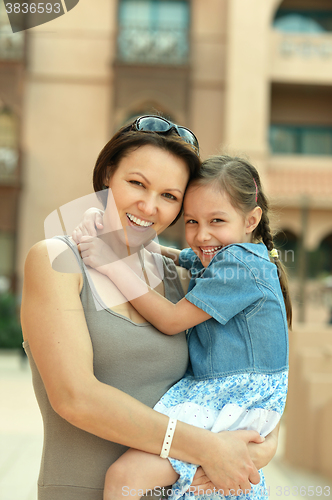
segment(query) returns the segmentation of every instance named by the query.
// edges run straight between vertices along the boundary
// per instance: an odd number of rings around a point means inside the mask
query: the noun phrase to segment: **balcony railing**
[[[145,27],[133,27],[125,26],[120,29],[118,40],[118,56],[119,60],[130,63],[165,64],[171,64],[178,65],[186,63],[189,55],[188,30],[184,29],[153,29]]]
[[[270,125],[270,131],[269,136],[271,153],[276,154],[301,155],[332,155],[332,127],[299,126],[283,125],[275,125]]]
[[[307,34],[294,34],[282,33],[271,29],[270,40],[269,71],[272,81],[332,85],[332,33],[324,33],[315,35]]]

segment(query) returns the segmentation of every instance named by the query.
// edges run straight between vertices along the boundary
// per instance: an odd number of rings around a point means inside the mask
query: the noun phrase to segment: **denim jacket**
[[[288,331],[286,313],[276,265],[270,261],[266,246],[262,244],[245,243],[228,245],[220,250],[205,269],[191,248],[183,250],[180,255],[180,265],[191,270],[191,279],[186,299],[210,315],[210,319],[188,330],[188,345],[192,372],[196,378],[204,379],[243,373],[262,373],[271,374],[287,370],[288,366]]]

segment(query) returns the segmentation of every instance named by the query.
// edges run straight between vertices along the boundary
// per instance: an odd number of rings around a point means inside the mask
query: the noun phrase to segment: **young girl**
[[[104,500],[115,500],[125,497],[140,498],[146,490],[173,484],[171,499],[186,499],[192,496],[188,489],[198,466],[171,459],[167,460],[177,419],[217,432],[224,430],[253,429],[265,436],[276,426],[283,412],[287,393],[288,359],[288,334],[287,321],[291,325],[291,307],[286,277],[274,245],[269,225],[267,200],[263,192],[257,170],[244,159],[220,156],[205,161],[199,177],[190,183],[185,196],[184,211],[186,239],[191,248],[178,253],[178,263],[192,272],[188,294],[175,305],[150,288],[123,262],[101,266],[98,256],[100,245],[106,245],[98,239],[83,237],[80,247],[82,257],[86,264],[96,268],[110,278],[126,297],[133,297],[133,282],[137,288],[136,298],[130,302],[146,319],[165,334],[172,335],[186,329],[190,359],[190,366],[185,376],[166,393],[157,404],[155,409],[170,416],[170,422],[160,458],[137,450],[130,450],[110,467],[105,480]],[[230,491],[243,500],[248,498],[267,499],[263,473],[260,482],[249,491]],[[223,498],[223,492],[212,491],[198,497],[202,499]]]

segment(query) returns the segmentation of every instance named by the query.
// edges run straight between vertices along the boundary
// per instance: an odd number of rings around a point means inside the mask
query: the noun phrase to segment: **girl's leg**
[[[169,461],[161,458],[159,456],[132,449],[130,449],[125,453],[115,462],[111,465],[106,474],[104,489],[104,500],[122,500],[125,496],[131,500],[140,499],[146,492],[146,490],[152,490],[157,487],[163,487],[173,484],[179,477],[172,467]]]

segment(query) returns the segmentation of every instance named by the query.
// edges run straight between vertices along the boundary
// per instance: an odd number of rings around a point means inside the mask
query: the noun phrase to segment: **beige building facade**
[[[303,283],[308,276],[332,273],[332,0],[83,0],[64,16],[19,35],[10,35],[5,13],[0,11],[0,276],[10,278],[20,293],[24,263],[29,248],[44,237],[44,220],[61,206],[92,193],[92,170],[99,151],[118,128],[130,118],[140,114],[159,113],[194,130],[200,141],[202,159],[221,152],[246,156],[258,167],[275,212],[274,227],[287,236],[278,238],[284,260]],[[291,345],[293,364],[288,415],[287,457],[292,463],[331,475],[331,352],[329,328],[321,334],[309,324],[307,332],[296,330]],[[180,222],[165,232],[164,237],[169,244],[185,245],[182,226]]]
[[[18,291],[22,277],[24,260],[29,248],[44,236],[43,224],[46,217],[60,206],[91,192],[91,173],[97,154],[116,129],[129,118],[139,114],[160,112],[171,119],[192,128],[200,139],[202,158],[221,152],[245,155],[258,167],[277,214],[275,227],[286,232],[288,240],[284,248],[294,249],[305,228],[304,246],[310,252],[323,250],[323,261],[332,251],[332,51],[331,2],[327,0],[171,0],[97,0],[81,2],[64,16],[26,32],[26,56],[19,144],[21,168],[20,177],[19,213],[16,223],[16,262],[12,271],[18,274]],[[165,233],[169,242],[178,245],[185,244],[181,224]],[[326,262],[324,269],[314,268],[313,272],[332,272],[332,264]]]

